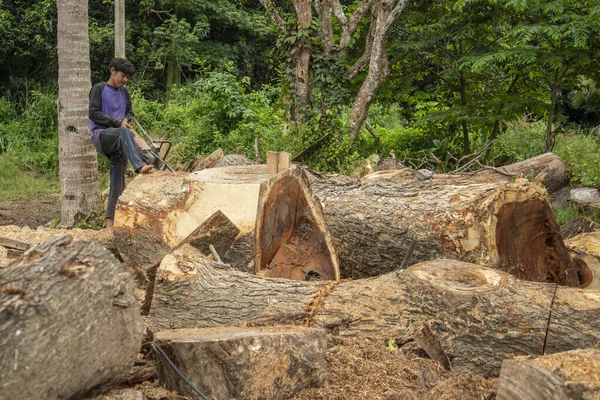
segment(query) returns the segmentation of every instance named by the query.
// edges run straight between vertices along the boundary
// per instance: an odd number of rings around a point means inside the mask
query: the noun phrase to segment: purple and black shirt
[[[124,118],[132,118],[133,114],[130,96],[125,88],[118,89],[110,85],[105,82],[101,82],[93,86],[90,92],[89,115],[91,131],[92,131],[92,141],[96,149],[99,153],[103,154],[100,143],[100,132],[108,128],[119,128]]]

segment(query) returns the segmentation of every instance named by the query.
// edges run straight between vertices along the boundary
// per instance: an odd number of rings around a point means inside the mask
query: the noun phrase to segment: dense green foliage
[[[555,141],[553,150],[573,166],[576,180],[585,185],[599,184],[598,139],[590,133],[600,122],[600,93],[596,88],[600,22],[600,0],[474,0],[410,1],[391,30],[387,44],[391,73],[370,109],[368,123],[355,140],[345,135],[348,114],[362,75],[348,84],[343,71],[360,57],[368,26],[368,15],[360,25],[344,59],[324,55],[316,21],[308,32],[299,32],[290,26],[288,37],[280,37],[269,15],[258,0],[146,0],[127,3],[127,56],[138,68],[129,86],[138,120],[155,137],[170,138],[176,144],[171,161],[183,164],[198,154],[207,154],[221,146],[227,153],[236,150],[255,158],[254,144],[257,139],[263,160],[266,150],[286,150],[296,155],[316,141],[323,140],[302,159],[312,167],[326,171],[352,172],[357,162],[375,153],[382,157],[393,155],[412,164],[453,170],[462,155],[486,151],[485,161],[497,165],[516,161],[544,152],[549,133]],[[54,1],[0,0],[0,139],[0,162],[38,173],[57,174],[56,97],[57,66],[56,45],[56,11]],[[93,0],[89,2],[92,83],[107,80],[107,66],[112,56],[113,6],[111,0]],[[313,53],[310,72],[312,88],[309,116],[300,123],[289,122],[291,100],[296,95],[291,88],[289,61],[298,40],[306,40]],[[294,23],[293,7],[283,2],[275,2],[290,25]],[[341,1],[349,13],[361,0]],[[106,161],[100,156],[101,170],[106,171]]]

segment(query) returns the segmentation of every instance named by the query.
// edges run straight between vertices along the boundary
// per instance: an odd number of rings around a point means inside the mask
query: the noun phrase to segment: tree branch
[[[349,68],[347,75],[348,80],[351,80],[355,78],[370,62],[373,43],[377,26],[377,24],[372,21],[369,27],[369,32],[367,38],[366,37],[365,49],[362,55],[356,63]]]
[[[330,0],[316,0],[315,3],[320,5],[317,10],[319,15],[319,19],[321,30],[321,35],[323,50],[325,55],[329,55],[333,46],[334,41],[333,37],[332,10],[332,5]]]
[[[375,2],[374,0],[368,0],[365,2],[360,4],[360,5],[353,13],[347,21],[346,31],[345,35],[343,34],[340,42],[340,46],[343,47],[347,46],[350,42],[352,37],[360,22],[366,13],[366,12],[370,10],[372,6]]]
[[[391,27],[391,26],[395,21],[398,17],[401,12],[404,8],[406,3],[406,0],[399,0],[397,4],[394,7],[387,19],[385,27],[385,32],[387,33]]]
[[[277,26],[277,27],[283,31],[285,31],[285,22],[281,16],[279,14],[275,8],[271,0],[259,0],[261,4],[265,7],[266,11],[270,13],[273,20]]]

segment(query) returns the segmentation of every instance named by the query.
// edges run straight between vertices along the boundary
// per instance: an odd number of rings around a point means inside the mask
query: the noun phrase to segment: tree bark
[[[59,83],[58,106],[59,166],[61,193],[61,226],[70,227],[74,225],[76,216],[80,213],[84,215],[100,206],[97,165],[97,153],[90,139],[91,135],[89,127],[88,113],[89,93],[91,86],[88,25],[88,0],[57,0],[58,22],[57,27],[58,47]]]
[[[282,171],[277,174],[267,174],[265,165],[213,168],[189,174],[173,173],[154,173],[150,176],[139,176],[128,185],[117,204],[114,230],[117,247],[125,262],[138,271],[138,283],[151,283],[153,279],[153,270],[165,254],[178,245],[193,231],[217,211],[221,211],[239,230],[234,246],[226,254],[220,254],[226,263],[232,262],[236,268],[253,271],[262,276],[309,279],[339,279],[339,271],[336,257],[322,213],[321,207],[310,191],[306,176],[300,168],[294,167]]]
[[[325,330],[289,327],[187,329],[158,332],[155,336],[155,340],[193,384],[207,396],[217,399],[290,399],[299,391],[305,388],[323,386],[327,377],[326,356],[327,344]],[[161,356],[157,354],[159,382],[169,389],[188,396],[196,396],[190,387],[186,385]]]
[[[308,34],[309,27],[312,23],[312,15],[311,0],[292,0],[294,6],[297,20],[297,32],[305,35],[297,39],[293,46],[294,52],[291,57],[292,59],[292,67],[293,85],[295,90],[291,114],[291,119],[300,123],[303,109],[309,106],[310,102],[311,89],[310,76],[311,49],[310,42],[311,40]]]
[[[548,193],[552,193],[568,185],[572,176],[572,170],[557,156],[550,152],[527,159],[523,161],[503,166],[494,170],[484,169],[480,171],[472,177],[473,182],[483,182],[508,181],[515,177],[522,175],[531,181],[543,185],[546,189]]]
[[[600,224],[599,224],[584,216],[579,216],[560,226],[561,231],[561,235],[565,241],[566,240],[572,238],[580,234],[593,232],[600,229]]]
[[[28,250],[23,257],[6,269],[0,269],[0,367],[3,372],[0,384],[0,399],[64,399],[78,396],[95,386],[105,383],[118,383],[125,379],[137,356],[141,344],[143,328],[137,302],[133,294],[133,282],[123,266],[102,245],[82,241],[72,242],[71,236],[56,236]]]
[[[597,399],[600,395],[600,385],[598,381],[598,371],[600,367],[600,351],[593,349],[586,349],[554,354],[535,358],[521,358],[510,360],[505,360],[502,365],[497,395],[498,400],[526,399],[533,400],[559,399],[563,400],[574,399]]]
[[[363,124],[367,117],[370,105],[374,99],[379,87],[386,79],[389,73],[389,61],[387,57],[386,39],[387,31],[391,26],[391,22],[404,6],[404,0],[395,5],[395,0],[384,0],[372,6],[371,11],[371,18],[372,42],[368,53],[364,53],[369,55],[369,69],[366,77],[359,91],[356,96],[348,121],[350,134],[356,138]]]
[[[341,177],[312,180],[312,189],[322,202],[325,216],[340,263],[341,276],[355,278],[378,275],[398,268],[412,240],[417,242],[410,264],[442,257],[456,259],[505,270],[522,279],[554,282],[575,286],[579,285],[576,269],[566,251],[545,192],[541,187],[522,179],[512,182],[472,183],[473,178],[468,176],[434,175],[432,179],[422,181],[415,177],[412,170],[405,169],[397,171],[386,171],[369,175],[360,182]]]
[[[126,58],[126,27],[125,4],[125,0],[115,0],[114,6],[115,20],[115,31],[114,52],[114,56],[120,58]]]
[[[411,336],[426,323],[439,339],[442,347],[456,370],[468,368],[489,376],[498,375],[502,359],[523,355],[541,355],[544,350],[563,350],[581,348],[600,338],[600,329],[593,329],[599,320],[600,296],[594,291],[583,292],[579,289],[561,288],[553,304],[556,285],[521,281],[501,271],[452,260],[438,260],[420,264],[407,269],[363,280],[321,283],[262,278],[220,266],[206,258],[189,246],[184,246],[165,258],[159,267],[151,310],[145,322],[154,331],[179,328],[251,325],[268,325],[289,323],[326,328],[331,334],[362,337],[385,342],[393,338]],[[570,294],[580,299],[576,304],[568,301]]]

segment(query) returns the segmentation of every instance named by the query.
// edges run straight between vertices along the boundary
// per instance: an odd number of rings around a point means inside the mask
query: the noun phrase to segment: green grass
[[[24,200],[39,197],[50,197],[59,196],[60,191],[58,175],[50,174],[41,174],[28,171],[22,171],[16,166],[15,162],[5,155],[0,155],[0,201],[5,201]]]
[[[558,225],[562,225],[566,223],[579,216],[584,216],[597,223],[600,224],[600,216],[599,216],[592,212],[585,212],[583,211],[575,205],[570,204],[563,210],[553,209]]]

